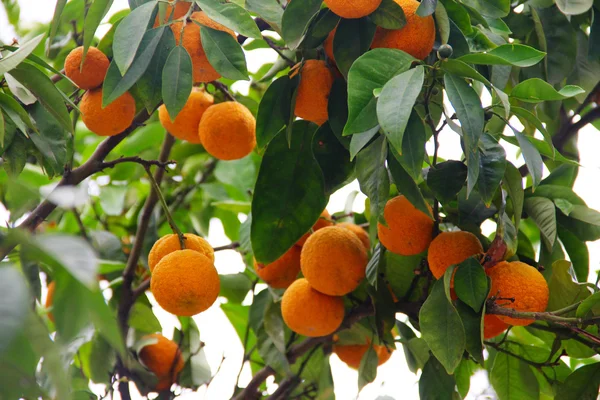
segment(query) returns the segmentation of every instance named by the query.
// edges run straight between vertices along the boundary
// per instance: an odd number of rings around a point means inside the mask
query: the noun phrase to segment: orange
[[[329,96],[334,79],[333,74],[324,61],[316,60],[307,60],[300,69],[299,64],[295,67],[292,77],[299,73],[300,75],[300,82],[298,87],[295,108],[295,115],[301,118],[315,123],[321,125],[328,120],[328,106]]]
[[[344,304],[342,298],[325,295],[313,289],[306,279],[301,278],[297,280],[288,287],[282,298],[281,304],[282,316],[287,326],[293,331],[301,335],[312,337],[326,336],[335,332],[340,326],[344,318]]]
[[[339,358],[351,368],[358,370],[362,359],[365,354],[371,346],[368,340],[366,344],[358,345],[333,345],[333,351]],[[392,354],[393,349],[388,349],[383,345],[375,345],[373,346],[378,358],[378,367],[388,361]]]
[[[83,55],[83,47],[81,46],[71,51],[65,59],[65,75],[75,83],[80,89],[92,89],[100,86],[103,82],[110,63],[106,55],[101,51],[94,47],[89,47],[82,68],[81,63]]]
[[[181,249],[178,235],[174,234],[168,234],[156,241],[149,253],[148,258],[148,264],[150,271],[153,271],[155,267],[161,260],[166,255]],[[207,257],[212,262],[214,262],[214,250],[204,238],[188,233],[183,235],[186,239],[184,248],[197,251]]]
[[[143,347],[139,350],[138,357],[143,364],[156,375],[159,381],[154,389],[159,392],[169,389],[173,383],[177,382],[179,374],[184,367],[184,361],[181,352],[176,343],[160,334],[151,334],[143,337],[142,340],[153,338],[157,340],[157,342]]]
[[[159,21],[159,16],[157,13],[153,27],[155,28],[169,21],[172,13],[172,21],[180,19],[186,15],[193,3],[182,1],[181,0],[176,3],[174,8],[170,3],[166,8],[165,17],[163,21]]]
[[[400,195],[388,201],[384,209],[384,217],[388,227],[378,222],[378,234],[380,242],[390,251],[394,253],[406,256],[415,255],[425,251],[431,242],[434,223],[430,216],[415,208],[408,200],[405,196]]]
[[[254,267],[258,276],[273,288],[284,289],[288,287],[296,278],[300,270],[300,259],[301,249],[296,246],[292,246],[285,254],[275,261],[269,264],[265,265],[254,260]]]
[[[368,261],[366,250],[356,235],[347,229],[335,226],[330,226],[317,231],[309,237],[302,249],[301,256],[301,269],[304,276],[313,288],[322,293],[332,296],[342,296],[354,290],[364,278]]]
[[[338,226],[347,229],[354,233],[359,239],[367,251],[370,249],[370,242],[369,235],[367,231],[361,227],[355,224],[347,222],[341,223],[336,225]]]
[[[221,160],[233,160],[240,159],[250,154],[256,145],[256,121],[253,115],[244,105],[236,102],[223,102],[208,108],[205,112],[200,122],[198,130],[200,139],[202,144],[208,153],[214,157]]]
[[[495,337],[499,335],[505,331],[510,326],[502,321],[496,315],[488,314],[484,315],[484,328],[483,335],[484,339],[490,339]]]
[[[389,30],[379,27],[377,29],[372,44],[372,48],[391,48],[401,50],[421,60],[427,57],[433,48],[436,33],[434,21],[432,16],[420,17],[415,13],[420,4],[417,0],[393,0],[401,6],[406,17],[406,24],[403,28],[396,30]]]
[[[333,12],[341,17],[349,19],[353,19],[365,17],[373,12],[378,8],[382,1],[383,0],[324,0],[325,3],[329,8]]]
[[[79,105],[82,116],[82,120],[89,130],[100,136],[114,136],[126,130],[132,123],[135,117],[136,107],[134,98],[127,92],[119,97],[106,107],[102,109],[102,88],[87,91],[83,97]]]
[[[53,301],[55,290],[55,281],[53,281],[48,284],[47,290],[47,294],[45,303],[45,307],[46,309],[50,309],[53,305]],[[53,322],[55,322],[55,320],[52,312],[48,312],[47,315],[49,319]]]
[[[312,227],[312,231],[315,232],[320,229],[328,226],[332,226],[333,224],[330,213],[325,209],[321,214],[319,218]],[[311,232],[307,232],[296,242],[296,246],[302,247],[304,245],[311,234]]]
[[[192,91],[185,105],[177,115],[174,120],[171,119],[166,107],[163,103],[158,109],[159,115],[159,119],[162,125],[169,133],[175,137],[192,143],[199,144],[200,140],[198,129],[201,118],[206,110],[214,104],[214,97],[201,89],[196,91]]]
[[[447,268],[452,265],[459,264],[468,258],[476,254],[483,253],[483,248],[479,240],[474,234],[464,231],[457,231],[455,232],[442,232],[432,241],[429,247],[427,258],[430,270],[436,279],[440,279],[444,274]]]
[[[193,71],[193,78],[194,82],[210,82],[222,77],[213,67],[209,62],[203,48],[200,33],[200,27],[194,21],[188,21],[183,30],[183,45],[190,55],[192,59]],[[236,38],[235,33],[228,28],[210,19],[203,11],[191,13],[190,18],[204,26],[229,33],[232,37]],[[181,40],[181,34],[182,22],[176,22],[170,25],[178,45]]]
[[[178,316],[192,316],[208,309],[217,299],[220,288],[219,276],[211,260],[198,251],[187,249],[175,251],[163,257],[153,271],[151,279],[151,290],[158,304],[167,311]]]
[[[331,31],[325,40],[323,44],[323,47],[326,54],[329,60],[335,63],[335,60],[333,48],[333,43],[336,31],[337,31],[337,26],[335,27],[333,31]]]
[[[523,312],[542,312],[546,309],[549,298],[549,288],[542,274],[535,268],[525,263],[518,261],[509,262],[503,261],[488,269],[487,273],[491,280],[491,288],[489,297],[496,297],[495,303],[503,307],[508,308]],[[534,322],[534,320],[513,318],[501,315],[497,315],[498,318],[508,324],[513,325],[525,326]]]

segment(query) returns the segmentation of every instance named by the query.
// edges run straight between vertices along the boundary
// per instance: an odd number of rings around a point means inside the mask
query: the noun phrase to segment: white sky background
[[[235,331],[216,303],[212,308],[194,318],[201,330],[201,338],[206,344],[205,351],[214,374],[223,357],[224,361],[219,373],[208,388],[204,387],[196,393],[184,393],[178,399],[202,399],[217,400],[230,398],[243,355],[242,345]],[[386,395],[398,400],[418,399],[418,377],[408,370],[400,345],[387,363],[379,368],[376,381],[364,388],[358,399],[372,399]],[[589,126],[580,131],[579,146],[582,167],[574,187],[575,192],[584,199],[589,207],[600,210],[600,196],[597,188],[600,169],[600,157],[596,154],[600,144],[600,132]],[[343,400],[357,398],[357,372],[349,368],[334,355],[331,359],[336,398]],[[21,25],[51,21],[56,0],[18,0],[21,7]],[[215,263],[219,273],[235,273],[244,270],[243,260],[235,251],[217,252]],[[459,139],[455,133],[447,129],[440,134],[440,157],[447,159],[459,159],[461,154]],[[259,49],[247,53],[248,69],[255,72],[262,64],[276,60],[276,53],[269,49]],[[331,212],[343,210],[347,195],[354,190],[359,191],[358,183],[354,182],[332,195],[327,208]],[[163,325],[163,333],[170,338],[174,328],[178,323],[174,316],[155,306],[153,310]],[[208,240],[214,246],[229,244],[219,220],[212,220]],[[480,395],[488,386],[487,379],[480,372],[472,381],[469,399],[488,398]],[[590,278],[594,277],[600,263],[600,243],[587,243],[590,251]],[[7,43],[15,36],[8,24],[4,10],[0,7],[0,39]],[[522,156],[517,157],[518,148],[504,143],[509,160],[519,166],[523,164]],[[129,6],[126,0],[115,0],[108,16]],[[364,197],[361,193],[355,202],[355,211],[362,212],[364,208]],[[251,378],[250,369],[246,365],[240,382],[244,386]],[[233,88],[244,93],[247,89],[247,84],[239,83]],[[100,37],[108,30],[109,26],[103,24],[96,33]],[[485,234],[491,233],[494,228],[491,223]],[[427,152],[432,153],[433,147],[429,142]],[[136,400],[142,397],[133,393]]]

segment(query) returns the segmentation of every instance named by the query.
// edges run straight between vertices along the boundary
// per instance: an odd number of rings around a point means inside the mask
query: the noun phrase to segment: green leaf
[[[467,168],[463,162],[451,160],[449,161],[443,162],[431,167],[427,174],[427,184],[434,193],[436,197],[446,202],[455,199],[457,195],[463,187],[467,177]]]
[[[150,306],[141,301],[137,301],[132,308],[129,317],[129,326],[137,331],[145,333],[153,333],[162,331],[162,326],[154,314]]]
[[[0,93],[0,107],[5,113],[8,118],[12,120],[15,125],[23,134],[28,135],[28,128],[34,131],[37,131],[37,129],[33,124],[27,112],[14,98],[3,93]]]
[[[246,0],[245,6],[248,11],[255,13],[259,16],[266,21],[280,33],[281,27],[281,23],[284,11],[280,5],[276,0]]]
[[[580,240],[572,233],[562,228],[558,233],[560,240],[572,263],[578,282],[587,282],[589,273],[590,258],[588,249],[586,243]]]
[[[484,16],[495,18],[499,18],[506,17],[509,13],[511,9],[509,0],[462,0],[462,3],[478,11]]]
[[[392,0],[383,0],[377,9],[368,16],[376,25],[386,29],[402,29],[406,24],[406,18],[403,10],[398,3]]]
[[[371,140],[379,131],[379,126],[372,129],[362,133],[358,133],[351,136],[349,148],[351,159],[352,161],[356,156]]]
[[[414,180],[406,171],[393,155],[389,154],[388,157],[388,165],[393,179],[399,192],[405,196],[409,201],[412,204],[419,210],[427,215],[431,216],[431,211],[419,188]]]
[[[341,19],[341,18],[328,9],[327,8],[323,8],[311,18],[305,34],[303,37],[299,47],[305,49],[315,49],[323,44],[329,35],[337,26]]]
[[[338,25],[333,41],[333,49],[335,61],[340,71],[344,76],[348,76],[348,72],[355,61],[370,48],[376,30],[376,26],[366,18],[360,18],[358,19],[341,19]]]
[[[72,132],[73,130],[72,123],[62,95],[59,90],[49,78],[37,68],[27,63],[23,63],[11,71],[12,76],[34,94],[34,95],[42,104],[57,120],[67,131]]]
[[[396,76],[386,83],[379,97],[377,104],[377,115],[379,123],[390,143],[397,153],[403,155],[403,137],[410,118],[413,107],[422,89],[424,78],[424,68],[419,66]]]
[[[3,161],[4,161],[3,166],[5,170],[10,177],[17,177],[23,170],[27,162],[28,149],[30,146],[30,142],[23,135],[15,135],[15,136],[11,144],[2,155]]]
[[[448,374],[440,362],[434,357],[430,357],[423,369],[419,382],[419,396],[421,400],[453,400],[455,391],[454,388],[456,383],[453,375]]]
[[[582,88],[572,85],[567,85],[558,91],[550,84],[538,78],[533,78],[521,82],[514,87],[510,95],[512,97],[525,102],[535,103],[545,101],[558,101],[567,99],[578,95],[585,92]]]
[[[275,303],[273,300],[267,303],[264,311],[263,324],[266,332],[276,349],[284,355],[286,351],[284,324],[281,313],[281,303]]]
[[[459,314],[465,330],[466,348],[467,351],[476,362],[483,366],[484,364],[482,325],[484,312],[476,312],[461,300],[456,301],[455,305]]]
[[[560,11],[566,15],[577,15],[582,14],[588,11],[592,6],[595,0],[556,0],[556,4]]]
[[[210,63],[223,77],[234,80],[249,80],[245,56],[243,50],[239,44],[229,33],[213,29],[199,24],[200,28],[203,48]]]
[[[499,400],[538,400],[540,395],[538,382],[529,365],[522,361],[506,353],[498,352],[495,357],[493,366],[490,375],[490,380],[493,387],[498,396]]]
[[[67,161],[69,142],[71,139],[69,134],[58,123],[55,118],[46,111],[41,105],[36,103],[30,109],[31,116],[35,122],[40,132],[31,132],[30,137],[32,142],[42,155],[43,159],[43,164],[49,176],[62,175]]]
[[[249,277],[243,273],[239,273],[237,274],[230,274],[220,275],[220,295],[228,299],[228,302],[241,304],[252,287],[252,283]]]
[[[506,167],[503,180],[504,186],[507,190],[510,199],[512,203],[515,225],[516,229],[518,229],[520,223],[524,200],[523,179],[518,169],[513,164],[509,162]]]
[[[492,85],[487,78],[486,78],[471,66],[460,60],[451,58],[444,60],[441,64],[441,68],[445,71],[461,77],[474,79],[484,84],[489,87],[493,86]]]
[[[24,323],[28,313],[29,297],[29,290],[23,275],[10,265],[6,265],[0,269],[0,355],[2,355],[10,346],[15,336],[21,329]]]
[[[196,4],[206,13],[209,18],[223,25],[240,34],[250,38],[258,39],[262,39],[262,35],[256,24],[248,12],[238,5],[234,3],[225,3],[218,0],[195,0]]]
[[[356,171],[361,191],[369,198],[371,221],[377,221],[382,214],[389,196],[389,177],[385,162],[387,155],[387,143],[384,137],[381,136],[372,143],[357,155],[356,166]]]
[[[344,129],[344,136],[348,135],[365,132],[377,126],[376,100],[373,95],[373,91],[378,88],[382,88],[391,78],[407,70],[415,59],[402,51],[391,49],[373,49],[357,59],[352,66],[348,74],[348,97],[349,117]]]
[[[440,37],[441,44],[448,44],[451,29],[449,17],[445,7],[441,2],[437,2],[437,4],[435,7],[435,11],[434,18],[435,16],[436,27]]]
[[[310,229],[326,206],[327,200],[325,196],[323,174],[311,151],[312,138],[317,126],[307,121],[298,121],[293,124],[292,144],[289,148],[285,135],[280,135],[271,141],[263,158],[253,196],[252,211],[251,241],[256,259],[262,263],[270,263],[276,260]]]
[[[323,0],[305,0],[301,2],[290,2],[286,7],[282,19],[282,30],[281,35],[290,50],[295,50],[302,41],[310,22],[314,15],[318,13]]]
[[[520,107],[513,106],[511,109],[512,113],[530,123],[535,126],[538,131],[543,135],[544,139],[552,151],[555,151],[554,146],[552,141],[552,137],[537,116],[528,110]]]
[[[446,92],[461,124],[469,174],[467,180],[467,196],[476,184],[479,175],[478,148],[478,143],[484,128],[484,113],[479,96],[475,90],[462,78],[447,72],[444,77]]]
[[[182,46],[175,46],[169,54],[162,71],[162,97],[170,118],[174,120],[186,103],[192,90],[193,83],[192,76],[192,60],[186,49]]]
[[[558,260],[552,264],[550,273],[545,274],[548,284],[550,292],[550,296],[547,309],[549,311],[554,311],[571,305],[588,297],[590,292],[586,285],[575,282],[573,278],[573,274],[570,262],[565,260]]]
[[[536,188],[542,180],[543,168],[543,161],[541,157],[540,153],[536,147],[531,143],[525,135],[517,131],[513,131],[516,137],[520,146],[521,150],[533,182],[533,188]]]
[[[578,307],[576,313],[576,317],[581,318],[586,318],[590,314],[600,301],[600,292],[597,292],[592,295],[586,298]]]
[[[84,49],[81,64],[83,65],[86,56],[89,48],[91,46],[97,29],[105,15],[107,14],[113,3],[113,0],[96,0],[90,6],[85,17],[83,29],[83,45]]]
[[[486,300],[489,290],[487,277],[480,263],[473,258],[469,258],[459,264],[455,274],[454,281],[456,293],[459,299],[471,307],[474,311],[478,313]]]
[[[458,366],[462,358],[463,353],[465,349],[465,331],[459,315],[456,309],[448,300],[445,293],[443,280],[439,280],[434,283],[433,288],[427,299],[423,305],[419,313],[419,318],[422,336],[427,343],[433,354],[440,362],[444,367],[448,374],[452,374]]]
[[[312,146],[314,155],[323,173],[325,182],[325,191],[329,194],[333,193],[340,188],[354,179],[354,164],[350,159],[350,155],[347,149],[341,144],[332,131],[328,122],[327,122],[318,129],[313,138]]]
[[[479,175],[477,184],[478,190],[486,205],[490,205],[499,187],[505,172],[507,164],[506,157],[506,153],[504,149],[493,137],[488,134],[484,134],[480,140],[484,148],[479,156]]]
[[[163,26],[158,28],[147,31],[138,47],[138,53],[135,57],[132,64],[128,67],[127,71],[123,76],[119,70],[116,61],[111,62],[102,86],[103,107],[107,106],[126,92],[140,79],[147,69],[153,58],[157,47],[160,42],[163,35],[168,29]]]
[[[61,19],[63,11],[68,0],[57,0],[51,24],[50,25],[48,39],[48,43],[52,44],[60,26]],[[49,52],[51,48],[49,45],[47,48],[47,52]]]
[[[524,209],[536,224],[540,230],[543,239],[548,247],[552,248],[555,242],[557,233],[556,213],[554,203],[549,199],[542,197],[533,197],[525,199]]]
[[[261,100],[258,109],[256,128],[256,133],[257,147],[262,151],[274,137],[286,127],[290,119],[291,107],[291,99],[294,88],[292,81],[286,74],[276,80],[268,87]]]
[[[436,9],[438,2],[438,0],[422,0],[421,3],[417,9],[416,14],[421,17],[425,17],[430,15],[434,13]]]
[[[509,65],[521,67],[529,67],[537,64],[545,57],[546,53],[525,45],[517,44],[506,44],[497,47],[485,53],[474,53],[460,57],[459,60],[472,64],[495,65]]]
[[[427,136],[424,123],[416,111],[412,111],[405,131],[410,133],[404,137],[402,143],[402,155],[398,155],[394,148],[390,150],[403,167],[416,182],[420,180],[422,173],[424,159],[425,159]]]
[[[377,375],[378,358],[377,354],[374,349],[373,346],[369,346],[368,350],[364,354],[360,362],[358,373],[358,382],[359,392],[365,386],[370,383],[374,381]]]
[[[148,28],[157,3],[152,1],[144,4],[132,10],[132,12],[125,17],[116,29],[113,44],[113,60],[117,67],[121,75],[125,75],[132,64]]]
[[[556,399],[567,400],[594,400],[597,396],[600,384],[600,363],[591,363],[577,368],[572,374],[568,376],[564,383],[558,385],[557,395]]]
[[[45,34],[40,34],[27,42],[23,44],[15,51],[7,55],[0,60],[0,76],[14,69],[24,60],[31,54],[44,38]]]
[[[184,317],[179,317],[182,327],[182,342],[181,347],[183,359],[187,361],[180,377],[180,381],[182,385],[187,383],[187,386],[191,386],[195,387],[203,385],[210,381],[212,375],[211,370],[206,358],[203,345],[200,339],[200,333],[197,324],[192,318]],[[179,337],[174,337],[175,342],[179,340]],[[175,336],[180,336],[181,332],[177,332]]]
[[[382,251],[385,256],[385,249],[382,250],[381,244],[377,244],[373,251],[373,253],[366,267],[366,276],[367,280],[371,285],[377,289],[377,284],[379,276],[381,264],[386,265],[385,261],[381,259]]]

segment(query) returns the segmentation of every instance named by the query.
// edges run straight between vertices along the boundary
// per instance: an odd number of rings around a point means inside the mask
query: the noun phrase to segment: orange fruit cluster
[[[180,373],[184,367],[185,363],[180,350],[177,344],[160,334],[151,334],[143,337],[141,340],[146,340],[151,339],[156,340],[156,343],[149,344],[141,348],[138,353],[138,357],[145,366],[157,376],[158,382],[154,389],[159,392],[169,389],[173,383],[177,382]]]

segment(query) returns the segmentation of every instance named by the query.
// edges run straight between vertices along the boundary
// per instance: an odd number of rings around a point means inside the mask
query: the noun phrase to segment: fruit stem
[[[149,165],[144,165],[144,169],[145,169],[153,189],[156,192],[157,196],[167,218],[167,220],[172,230],[178,237],[182,251],[186,248],[185,243],[185,237],[182,232],[177,226],[169,210],[169,208],[158,184],[154,178]]]

